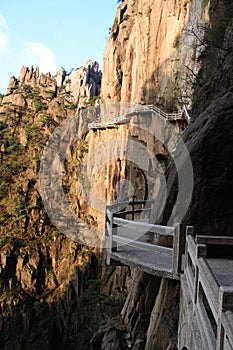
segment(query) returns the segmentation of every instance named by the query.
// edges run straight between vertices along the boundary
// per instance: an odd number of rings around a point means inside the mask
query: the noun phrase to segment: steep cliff
[[[98,249],[81,246],[62,235],[51,222],[44,208],[40,192],[38,177],[43,150],[47,141],[57,126],[65,120],[69,120],[81,106],[94,104],[100,87],[100,75],[97,62],[92,61],[68,75],[71,81],[64,75],[64,81],[57,82],[57,76],[53,77],[49,74],[40,74],[38,68],[35,70],[23,67],[19,79],[11,78],[7,93],[2,99],[0,109],[0,156],[1,160],[0,173],[1,180],[0,191],[0,202],[1,208],[0,223],[0,349],[59,349],[74,349],[78,343],[84,349],[89,347],[87,342],[107,315],[114,316],[118,314],[125,296],[125,281],[127,269],[114,274],[112,269],[105,270],[101,266],[102,258]],[[65,170],[65,184],[72,181],[72,175],[67,166]],[[84,217],[84,225],[87,220],[85,208],[81,208],[80,216]],[[72,166],[77,168],[80,160],[78,157]],[[83,84],[82,91],[78,88]]]
[[[131,119],[131,123],[124,123],[109,127],[94,128],[85,133],[85,126],[82,131],[83,141],[78,140],[72,147],[73,151],[67,162],[71,165],[76,159],[80,159],[80,165],[79,169],[70,167],[72,180],[69,185],[69,195],[73,198],[77,198],[77,204],[73,208],[77,213],[85,212],[90,221],[94,222],[100,227],[104,228],[105,214],[105,210],[106,206],[114,201],[122,201],[134,196],[136,200],[152,199],[156,198],[159,190],[162,187],[164,179],[164,171],[168,164],[171,158],[169,153],[175,145],[176,140],[186,124],[186,120],[174,121],[170,124],[165,122],[163,118],[156,118],[150,111],[146,114],[138,115]],[[163,136],[162,140],[153,130],[158,130]],[[162,144],[164,139],[169,140],[166,145]]]
[[[195,227],[196,233],[215,234],[225,234],[232,235],[232,164],[230,152],[232,148],[232,97],[233,75],[232,58],[233,24],[232,20],[233,16],[233,5],[226,1],[221,1],[216,4],[211,2],[212,5],[210,15],[211,25],[206,30],[204,39],[205,49],[201,56],[201,60],[202,64],[197,77],[193,101],[193,113],[194,121],[184,133],[183,138],[189,150],[194,171],[194,185],[192,202],[185,218],[184,222]],[[174,205],[175,172],[173,167],[168,175],[168,184],[170,193],[169,199]],[[170,214],[170,210],[167,205],[164,214],[164,222]]]
[[[194,1],[184,2],[168,1],[123,1],[118,11],[105,52],[102,98],[106,101],[115,101],[120,100],[138,103],[158,103],[169,109],[178,108],[180,103],[185,102],[191,106],[192,122],[184,132],[182,137],[188,147],[194,172],[194,189],[191,203],[183,222],[194,227],[196,233],[232,235],[232,162],[231,158],[232,140],[232,71],[232,30],[233,4],[228,1]],[[177,328],[179,316],[179,283],[172,284],[167,280],[156,280],[151,276],[140,274],[133,282],[122,313],[125,326],[132,336],[132,349],[177,349]],[[176,166],[170,164],[167,170],[167,201],[160,221],[164,224],[168,222],[176,203],[178,187]],[[178,146],[173,156],[183,151]],[[185,158],[182,167],[187,167]],[[185,200],[185,192],[181,200]],[[186,182],[191,181],[187,177]],[[153,282],[153,287],[149,285]]]
[[[101,267],[103,257],[98,250],[83,247],[60,235],[49,219],[43,207],[38,187],[38,174],[43,148],[56,126],[64,120],[68,120],[82,107],[98,104],[101,74],[94,60],[69,73],[62,69],[53,77],[49,74],[40,74],[38,70],[23,68],[19,79],[12,78],[6,96],[1,100],[0,115],[1,143],[1,239],[0,246],[1,260],[0,339],[2,348],[35,349],[40,348],[55,349],[89,348],[88,342],[99,326],[115,316],[119,316],[99,331],[92,339],[92,349],[168,349],[176,349],[179,318],[179,282],[148,275],[126,267],[112,268]],[[182,135],[189,149],[194,169],[194,189],[192,202],[183,222],[195,226],[196,232],[232,234],[232,162],[231,158],[232,138],[232,22],[233,12],[232,5],[227,0],[213,1],[183,0],[179,1],[125,0],[119,6],[104,56],[104,68],[101,93],[103,102],[157,103],[167,111],[178,110],[185,102],[191,110],[192,122]],[[155,198],[160,187],[160,174],[156,173],[153,184],[149,189],[147,181],[159,169],[167,173],[167,200],[161,220],[166,224],[176,201],[177,189],[177,172],[171,161],[178,149],[168,147],[170,140],[166,133],[166,144],[155,139],[153,132],[156,128],[150,114],[145,118],[139,115],[140,127],[125,124],[88,130],[87,123],[97,116],[98,109],[79,115],[79,137],[72,145],[62,166],[64,191],[71,208],[82,219],[84,231],[89,225],[103,229],[104,215],[104,205],[125,195],[140,198]],[[100,201],[96,203],[96,193],[92,191],[92,180]],[[144,152],[151,154],[151,161],[144,157]],[[16,326],[21,322],[21,329],[15,334]],[[104,118],[109,117],[109,110]]]
[[[177,108],[183,103],[191,103],[192,97],[192,85],[193,79],[198,70],[197,60],[203,48],[197,38],[202,37],[203,27],[209,21],[208,2],[196,0],[190,1],[185,0],[179,1],[173,0],[163,1],[134,0],[124,1],[118,9],[117,13],[106,48],[104,56],[102,93],[102,97],[105,102],[116,101],[139,103],[145,104],[152,103],[160,104],[170,110]]]

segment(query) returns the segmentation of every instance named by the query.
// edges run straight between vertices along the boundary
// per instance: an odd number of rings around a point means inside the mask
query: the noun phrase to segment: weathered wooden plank
[[[199,283],[201,283],[202,287],[202,288],[211,308],[213,314],[216,321],[217,322],[218,317],[219,297],[219,292],[218,294],[219,287],[216,280],[205,259],[206,258],[199,258],[198,260],[199,276]]]
[[[128,239],[124,237],[116,235],[113,235],[113,241],[114,241],[120,244],[130,246],[137,248],[146,250],[151,251],[158,252],[162,254],[172,255],[173,254],[173,250],[174,249],[161,246],[158,246],[153,244],[142,242],[137,241]]]
[[[195,264],[197,263],[196,258],[196,245],[193,237],[189,235],[187,237],[186,235],[186,240],[188,248],[188,252],[190,256],[193,263]]]
[[[145,230],[141,228],[137,227],[136,229],[133,229],[127,226],[123,225],[119,225],[116,227],[114,227],[115,232],[113,233],[115,234],[126,238],[131,240],[135,240],[147,242],[152,243],[154,234],[149,232],[145,232]],[[155,244],[157,244],[156,241]]]
[[[233,258],[229,259],[213,258],[207,258],[207,262],[209,267],[214,274],[215,277],[217,281],[220,286],[230,287],[233,286]]]
[[[175,229],[174,233],[173,246],[173,273],[177,273],[177,274],[181,272],[181,268],[182,250],[182,235],[185,233],[181,231],[183,230],[182,229],[181,225],[178,225]]]
[[[221,323],[224,329],[226,334],[227,334],[229,342],[231,346],[231,350],[233,347],[233,312],[230,310],[226,310],[228,311],[223,312],[221,316]]]
[[[170,235],[174,233],[174,227],[157,225],[150,224],[137,221],[133,221],[119,218],[114,217],[116,218],[113,219],[113,223],[117,225],[123,226],[127,226],[129,228],[133,228],[131,229],[137,230],[137,228],[144,230],[145,230],[145,234],[147,232],[158,233],[162,235]]]
[[[187,282],[188,285],[190,289],[190,294],[193,301],[194,299],[194,295],[195,289],[194,291],[195,287],[195,278],[192,274],[191,268],[189,267],[185,269],[185,274]]]
[[[233,245],[233,237],[225,236],[211,236],[203,235],[199,235],[197,236],[196,237],[196,242],[200,244],[221,245]]]
[[[200,299],[196,305],[195,310],[197,319],[197,323],[201,326],[199,328],[201,335],[203,344],[203,348],[208,349],[215,349],[216,341],[216,339],[207,314],[204,306],[201,300]]]
[[[145,209],[137,209],[133,211],[131,210],[125,211],[121,211],[116,214],[118,215],[123,215],[121,214],[127,215],[139,213],[144,213],[153,211],[152,210],[152,208],[149,208]]]
[[[112,259],[122,262],[126,265],[139,269],[148,273],[154,275],[166,278],[180,279],[180,275],[174,275],[172,272],[172,256],[167,254],[162,254],[158,252],[154,251],[149,251],[132,247],[122,245],[119,251],[112,253]],[[162,255],[162,260],[161,258]]]

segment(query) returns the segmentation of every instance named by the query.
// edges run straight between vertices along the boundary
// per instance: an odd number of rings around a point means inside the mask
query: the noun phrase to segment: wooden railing
[[[183,106],[183,112],[173,113],[168,114],[163,111],[154,105],[139,105],[126,109],[123,115],[119,117],[117,117],[112,120],[100,122],[93,122],[88,124],[88,128],[91,129],[107,127],[113,126],[117,124],[128,122],[129,122],[129,119],[130,115],[137,113],[141,113],[151,111],[155,112],[156,114],[161,116],[167,120],[174,120],[185,119],[189,124],[190,120],[190,119],[189,115],[185,106]]]
[[[170,276],[166,274],[166,278],[178,278],[183,271],[182,280],[185,279],[185,284],[181,283],[183,289],[182,293],[187,294],[188,292],[191,308],[191,317],[189,316],[190,322],[195,319],[193,330],[193,337],[197,339],[196,345],[201,340],[202,348],[208,350],[233,350],[233,344],[233,256],[232,251],[229,259],[223,258],[225,251],[221,253],[221,247],[225,248],[233,245],[233,237],[223,236],[209,236],[199,235],[195,237],[193,231],[193,227],[187,227],[186,234],[185,263],[184,269],[182,272],[182,239],[184,234],[181,229],[182,226],[171,227],[151,224],[142,220],[150,215],[153,208],[154,201],[126,201],[111,205],[106,207],[106,240],[108,263],[112,259],[124,257],[124,252],[128,252],[127,256],[131,255],[129,261],[134,261],[138,251],[144,250],[147,257],[152,258],[155,253],[158,257],[157,266],[154,266],[155,271],[161,276],[165,273],[163,259],[171,263],[170,270]],[[153,242],[147,242],[145,237],[149,234],[158,238],[173,240],[171,247],[161,244],[153,244]],[[216,250],[211,249],[213,246],[218,248],[218,256],[216,256]],[[143,261],[140,262],[138,267],[143,269]],[[226,271],[226,266],[230,266],[230,271]]]
[[[123,248],[126,252],[131,247],[147,251],[161,254],[161,260],[165,256],[171,256],[171,262],[170,271],[174,276],[178,276],[181,271],[182,257],[182,251],[181,228],[179,224],[174,227],[164,226],[151,224],[143,221],[139,221],[138,215],[140,215],[140,220],[151,212],[154,201],[127,201],[114,204],[106,207],[106,242],[108,262],[112,254],[115,254]],[[170,247],[165,245],[153,243],[157,240],[159,241],[164,240],[171,243]],[[147,241],[148,235],[152,237],[150,242]]]
[[[132,107],[126,110],[126,115],[137,113],[150,111],[154,111],[157,114],[165,118],[166,119],[171,120],[182,119],[183,117],[183,113],[181,112],[168,114],[163,111],[156,106],[154,105],[141,105],[143,106],[137,105],[139,106]]]
[[[233,349],[233,286],[228,286],[220,285],[216,278],[215,272],[211,270],[210,265],[211,259],[207,259],[207,254],[208,246],[213,245],[233,245],[233,237],[199,236],[194,239],[192,227],[187,227],[185,264],[184,275],[187,281],[188,289],[192,299],[193,309],[193,315],[196,317],[204,349],[222,350],[225,349]]]

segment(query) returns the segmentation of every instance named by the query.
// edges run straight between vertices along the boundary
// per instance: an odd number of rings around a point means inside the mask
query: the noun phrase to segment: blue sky
[[[102,61],[104,50],[108,36],[108,32],[113,22],[117,7],[116,0],[88,0],[84,1],[78,0],[42,0],[38,1],[26,0],[4,0],[0,6],[0,92],[5,93],[10,77],[14,75],[18,77],[22,66],[38,65],[43,73],[50,71],[53,75],[60,67],[64,67],[68,71],[72,68],[80,67],[87,59],[96,59],[102,66]]]

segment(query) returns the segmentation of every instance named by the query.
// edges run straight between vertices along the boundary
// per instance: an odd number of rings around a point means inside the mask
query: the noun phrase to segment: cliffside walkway
[[[158,276],[181,280],[182,303],[179,327],[179,340],[178,349],[207,350],[233,350],[233,255],[227,257],[224,249],[233,245],[233,237],[223,236],[208,236],[200,235],[194,236],[192,227],[186,227],[186,240],[185,249],[182,240],[185,236],[184,227],[180,225],[171,227],[149,224],[147,218],[152,209],[154,201],[133,201],[129,202],[121,202],[106,207],[106,227],[107,263],[115,265],[128,265]]]
[[[93,122],[88,124],[88,129],[96,129],[101,128],[114,127],[115,125],[127,123],[130,121],[130,117],[135,114],[138,113],[153,112],[157,115],[161,116],[167,120],[169,121],[180,120],[186,120],[189,124],[190,120],[190,117],[185,106],[183,106],[183,111],[178,113],[174,113],[168,114],[163,111],[154,105],[138,105],[127,109],[126,110],[122,116],[114,118],[115,119],[107,121],[99,122]]]

